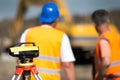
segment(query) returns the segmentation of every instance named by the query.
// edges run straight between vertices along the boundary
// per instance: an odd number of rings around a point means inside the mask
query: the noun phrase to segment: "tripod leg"
[[[14,80],[16,76],[14,74],[11,80]]]
[[[21,75],[13,75],[12,79],[10,80],[20,80]]]
[[[34,74],[34,75],[36,79],[37,80],[42,80],[41,76],[38,74]]]
[[[42,79],[37,70],[35,66],[33,66],[31,70],[33,74],[36,79],[37,80],[42,80]]]
[[[11,80],[19,80],[23,72],[23,69],[20,67],[16,67],[16,69],[15,73],[12,78]]]

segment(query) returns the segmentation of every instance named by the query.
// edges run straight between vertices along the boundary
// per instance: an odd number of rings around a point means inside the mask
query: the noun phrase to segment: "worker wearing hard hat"
[[[114,30],[114,32],[109,29],[109,22],[110,24],[109,13],[105,10],[95,10],[97,11],[93,12],[92,16],[92,20],[96,29],[96,30],[99,34],[99,36],[98,40],[96,44],[95,57],[95,80],[120,80],[120,35],[116,32]]]
[[[55,3],[51,2],[48,2],[43,6],[42,11],[39,17],[39,21],[43,24],[42,25],[30,28],[24,31],[24,32],[21,37],[20,42],[35,42],[36,45],[39,46],[40,50],[39,54],[40,53],[39,57],[38,57],[34,59],[34,63],[35,63],[41,76],[43,79],[44,80],[61,80],[61,74],[60,76],[61,67],[62,67],[65,73],[66,79],[69,80],[75,80],[75,71],[73,62],[75,61],[75,60],[70,44],[68,37],[65,33],[59,30],[55,29],[56,25],[59,20],[59,12],[58,8]]]

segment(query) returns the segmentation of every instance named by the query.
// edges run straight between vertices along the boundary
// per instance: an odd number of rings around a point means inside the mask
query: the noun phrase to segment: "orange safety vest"
[[[100,36],[98,39],[97,44],[96,42],[96,46],[95,61],[95,65],[96,75],[99,74],[98,70],[99,70],[101,62],[101,58],[102,60],[101,55],[101,54],[99,46],[100,39],[106,39],[109,43],[111,50],[111,59],[110,57],[111,63],[107,71],[106,76],[106,77],[109,76],[107,77],[112,76],[120,77],[120,37],[118,33],[110,31],[108,32],[107,32],[101,35]],[[118,80],[117,78],[113,80]],[[119,79],[120,80],[120,78]]]
[[[38,26],[39,27],[34,27],[29,29],[26,35],[26,42],[35,42],[36,45],[39,46],[40,50],[39,53],[39,57],[35,58],[34,58],[33,62],[37,67],[41,77],[42,77],[43,80],[59,80],[61,79],[60,72],[61,67],[60,66],[60,50],[62,39],[64,32],[57,30],[53,28],[42,27]],[[32,79],[33,80],[36,80],[34,79],[33,78],[32,76]]]

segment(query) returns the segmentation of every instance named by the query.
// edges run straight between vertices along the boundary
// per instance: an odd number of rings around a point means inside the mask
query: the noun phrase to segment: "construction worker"
[[[109,25],[110,21],[109,17],[109,13],[105,10],[99,9],[101,10],[97,10],[94,12],[93,13],[91,17],[92,17],[92,20],[94,24],[95,28],[99,35],[99,36],[98,40],[96,44],[95,57],[95,79],[93,80],[120,80],[120,37],[118,33],[114,31],[115,32],[111,31],[110,32]]]
[[[36,45],[39,46],[40,50],[39,54],[40,53],[39,57],[35,58],[33,63],[36,64],[37,67],[41,77],[44,79],[42,80],[61,80],[61,74],[60,76],[61,67],[62,67],[66,77],[66,80],[75,80],[75,71],[74,64],[75,58],[72,51],[68,37],[65,33],[59,30],[55,29],[56,25],[59,20],[59,12],[58,8],[56,4],[52,2],[49,2],[44,5],[43,6],[42,11],[39,17],[39,20],[42,24],[38,26],[30,28],[24,31],[24,32],[21,37],[20,42],[35,42]],[[33,78],[32,80],[34,80]]]

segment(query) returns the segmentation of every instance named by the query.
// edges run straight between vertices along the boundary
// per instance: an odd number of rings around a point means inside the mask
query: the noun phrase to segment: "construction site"
[[[102,2],[101,0],[100,5],[96,5],[100,3],[96,3],[98,2],[94,0],[90,3],[88,3],[89,1],[84,2],[84,0],[74,0],[74,3],[73,0],[15,0],[9,0],[7,3],[7,0],[3,0],[5,1],[0,1],[0,8],[4,12],[0,13],[0,46],[1,44],[0,51],[0,80],[10,80],[12,77],[15,71],[17,63],[17,58],[10,55],[9,54],[8,49],[15,44],[18,43],[21,35],[25,29],[35,26],[40,25],[40,23],[38,20],[38,15],[39,15],[41,11],[41,7],[47,2],[51,1],[56,3],[58,5],[60,13],[60,20],[56,28],[65,32],[69,37],[71,45],[76,61],[74,62],[75,66],[76,76],[76,80],[93,80],[92,71],[92,66],[94,54],[93,52],[94,52],[96,41],[98,37],[98,36],[97,32],[96,32],[91,20],[91,13],[95,10],[100,9],[106,9],[109,11],[111,20],[110,29],[114,31],[120,31],[120,6],[117,6],[117,3],[120,3],[120,1],[111,1],[113,0]],[[76,7],[80,6],[79,5],[78,3],[83,4],[89,4],[91,5],[87,7],[90,8],[91,8],[91,12],[86,12],[86,15],[83,9],[83,14],[81,9],[81,13],[81,15],[79,11],[80,9]],[[112,2],[113,4],[107,6],[109,7],[103,7],[102,4],[104,5],[104,3],[107,3]],[[61,72],[62,76],[62,80],[66,80],[63,71]],[[92,2],[97,6],[94,10],[93,7],[94,6],[90,7],[93,3]],[[74,6],[73,10],[70,10],[72,6],[73,6]],[[84,7],[86,5],[84,5],[80,7]],[[14,9],[14,13],[12,12],[13,10],[12,9]],[[10,9],[9,7],[11,7],[11,10]],[[5,11],[8,10],[9,12]],[[8,7],[5,6],[8,5]],[[73,1],[73,5],[72,4]],[[14,7],[13,5],[14,3]],[[4,14],[4,18],[3,16]]]

